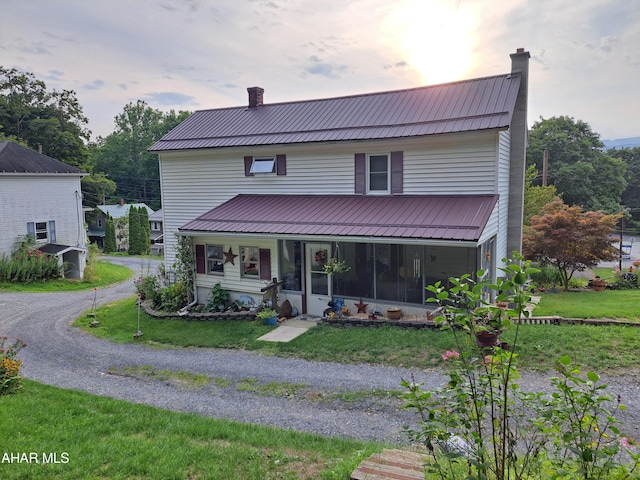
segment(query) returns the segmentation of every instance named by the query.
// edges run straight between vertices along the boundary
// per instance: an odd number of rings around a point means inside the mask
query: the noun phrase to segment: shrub
[[[618,290],[626,290],[635,289],[639,288],[638,279],[638,274],[631,271],[629,272],[621,271],[617,265],[613,271],[613,282],[610,284],[610,288]]]
[[[21,339],[16,339],[10,346],[4,347],[9,337],[3,336],[0,339],[0,395],[15,393],[21,388],[21,384],[20,369],[22,362],[14,358],[19,351],[27,345]]]
[[[154,304],[154,308],[160,310],[172,312],[176,312],[187,305],[189,301],[188,294],[185,284],[181,282],[177,282],[174,284],[163,288],[159,290],[158,295],[155,299]]]
[[[61,278],[64,267],[58,264],[58,259],[54,256],[47,255],[35,247],[35,242],[32,237],[28,236],[20,244],[10,259],[3,255],[0,259],[0,282],[6,282],[29,283],[51,279]]]
[[[542,288],[547,288],[559,285],[562,285],[563,281],[560,272],[557,267],[546,265],[537,267],[538,271],[530,274],[530,279],[537,287]]]
[[[554,394],[521,391],[518,384],[519,374],[516,367],[520,321],[528,315],[525,308],[530,299],[527,283],[529,276],[538,272],[517,253],[514,260],[504,259],[503,277],[492,283],[484,277],[484,271],[449,279],[449,287],[445,288],[440,282],[426,288],[434,295],[428,300],[438,304],[436,324],[451,333],[457,348],[441,355],[449,367],[447,385],[436,390],[428,390],[414,381],[403,380],[405,406],[419,415],[419,429],[406,429],[410,437],[426,445],[432,457],[425,469],[441,478],[487,479],[570,478],[637,478],[636,470],[640,463],[640,455],[627,450],[629,443],[621,434],[613,410],[624,409],[605,389],[598,375],[592,372],[583,373],[565,356],[557,362],[558,376],[551,380]],[[498,342],[483,348],[475,337],[478,316],[500,313],[500,323],[496,328],[497,333],[509,328],[514,328],[513,345]]]

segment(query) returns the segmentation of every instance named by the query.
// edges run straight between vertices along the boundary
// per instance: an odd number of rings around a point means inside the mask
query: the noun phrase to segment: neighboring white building
[[[176,234],[192,239],[196,253],[196,297],[203,303],[209,289],[219,281],[236,298],[242,294],[260,298],[262,289],[273,277],[282,282],[281,300],[288,299],[300,312],[322,314],[330,300],[341,297],[352,310],[357,302],[381,308],[400,304],[405,312],[425,312],[426,285],[483,268],[494,278],[503,258],[521,248],[525,161],[529,53],[520,49],[511,56],[511,70],[507,74],[419,88],[317,100],[269,104],[263,102],[264,89],[250,87],[248,106],[198,111],[149,148],[159,156],[164,217],[166,265],[174,263]],[[323,269],[329,258],[343,259],[352,267],[349,272],[328,276]]]
[[[164,217],[163,209],[159,209],[149,216],[150,228],[151,252],[154,255],[164,255],[164,231],[163,227]]]
[[[66,262],[65,277],[70,278],[83,278],[87,255],[87,238],[84,224],[81,187],[81,179],[87,174],[74,167],[10,141],[2,141],[0,145],[0,255],[10,256],[21,241],[29,234],[36,239],[38,248],[44,252],[58,257],[60,264]]]

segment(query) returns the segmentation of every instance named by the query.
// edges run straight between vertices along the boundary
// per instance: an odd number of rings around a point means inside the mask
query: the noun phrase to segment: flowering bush
[[[529,275],[537,270],[517,254],[515,260],[504,259],[503,277],[492,283],[484,278],[484,271],[478,271],[475,278],[470,275],[449,279],[450,288],[444,288],[440,282],[426,288],[435,295],[432,301],[438,304],[436,324],[452,333],[457,348],[441,355],[448,368],[448,383],[437,390],[426,390],[414,381],[403,380],[405,406],[419,415],[419,429],[406,429],[410,438],[426,445],[433,459],[426,464],[427,471],[441,478],[488,479],[573,478],[638,478],[637,468],[640,464],[640,455],[627,450],[633,442],[621,435],[613,410],[623,410],[623,406],[603,390],[607,387],[599,383],[599,376],[591,371],[584,374],[572,366],[569,357],[560,358],[557,365],[558,376],[551,381],[553,394],[522,391],[518,383],[519,373],[516,367],[519,327],[528,313],[525,308],[530,299],[527,283]],[[479,310],[484,314],[494,315],[500,330],[513,328],[513,344],[508,347],[504,344],[481,347],[475,340]]]
[[[27,345],[20,339],[16,339],[13,343],[5,347],[9,337],[3,336],[0,339],[0,395],[13,393],[19,390],[21,386],[20,367],[23,363],[13,357],[23,348]]]

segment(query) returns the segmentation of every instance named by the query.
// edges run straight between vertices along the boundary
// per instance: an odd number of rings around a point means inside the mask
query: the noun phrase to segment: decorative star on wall
[[[237,254],[233,254],[232,249],[231,247],[230,247],[228,252],[223,252],[225,257],[225,259],[224,263],[230,263],[233,265],[235,265],[234,260],[238,255]]]
[[[366,307],[369,305],[362,302],[362,299],[360,299],[360,303],[356,303],[355,306],[357,309],[357,313],[366,313]]]

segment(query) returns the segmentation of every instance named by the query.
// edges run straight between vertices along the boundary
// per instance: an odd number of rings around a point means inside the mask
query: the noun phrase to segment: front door
[[[328,305],[331,300],[331,276],[324,272],[324,266],[330,258],[331,250],[330,252],[331,245],[327,243],[305,244],[305,259],[306,268],[305,274],[307,313],[314,315],[322,316]]]

